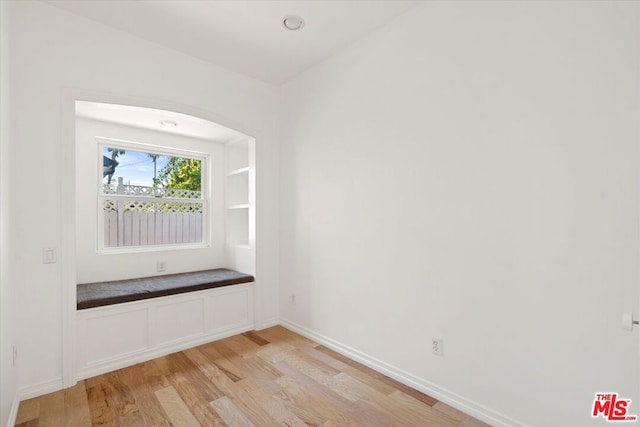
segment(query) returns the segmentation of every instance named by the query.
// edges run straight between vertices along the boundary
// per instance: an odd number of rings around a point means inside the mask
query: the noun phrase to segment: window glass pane
[[[203,202],[149,202],[120,199],[105,199],[104,204],[104,247],[115,247],[159,245],[202,243]]]
[[[103,244],[104,248],[138,246],[203,243],[203,229],[204,201],[202,193],[202,161],[178,156],[150,153],[141,151],[103,146],[103,159],[102,206],[104,222]]]
[[[103,184],[109,184],[118,183],[118,178],[122,178],[123,185],[152,188],[178,189],[196,191],[201,191],[202,167],[201,160],[168,155],[164,155],[120,148],[103,146]]]

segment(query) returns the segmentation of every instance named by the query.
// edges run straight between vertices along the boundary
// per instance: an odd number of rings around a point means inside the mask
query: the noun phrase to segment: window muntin
[[[202,247],[207,244],[207,154],[134,143],[99,139],[99,151],[102,173],[98,193],[98,249],[104,251],[153,250],[163,248]]]

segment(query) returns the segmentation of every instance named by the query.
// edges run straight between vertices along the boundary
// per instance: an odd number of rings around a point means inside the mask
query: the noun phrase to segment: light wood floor
[[[477,427],[486,425],[444,404],[282,327],[275,327],[261,331],[245,333],[79,382],[75,387],[22,402],[19,407],[17,426],[70,426],[77,427],[95,425],[122,426],[286,426],[332,426],[351,425],[374,426],[440,426]]]

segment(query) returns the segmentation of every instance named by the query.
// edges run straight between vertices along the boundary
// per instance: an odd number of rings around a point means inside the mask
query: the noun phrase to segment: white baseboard
[[[278,318],[273,318],[262,322],[262,323],[259,330],[266,329],[275,326],[280,325],[280,319]]]
[[[263,323],[263,329],[279,324],[297,333],[323,345],[394,379],[406,385],[422,392],[469,415],[496,427],[523,427],[523,424],[509,417],[430,382],[323,335],[290,321],[281,319],[273,320]],[[165,355],[248,331],[252,328],[244,325],[242,327],[204,336],[167,347],[160,348],[93,366],[78,372],[78,379],[82,379],[108,372]],[[15,423],[20,401],[43,395],[63,389],[63,380],[59,378],[36,384],[20,389],[12,405],[7,427],[12,427]]]
[[[497,427],[523,427],[523,424],[509,417],[439,386],[429,381],[425,380],[346,345],[288,320],[281,319],[280,324],[285,327],[297,333],[323,345],[341,354],[365,365],[402,383],[424,393],[473,417]]]
[[[19,401],[21,401],[58,391],[63,389],[63,382],[62,378],[58,378],[46,381],[21,388],[18,392]]]
[[[9,415],[7,423],[7,427],[15,427],[18,412],[20,400],[17,394],[14,398]]]

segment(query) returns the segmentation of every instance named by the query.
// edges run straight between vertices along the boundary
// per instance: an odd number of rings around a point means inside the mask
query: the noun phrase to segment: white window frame
[[[96,137],[98,154],[96,162],[97,168],[97,247],[96,252],[102,254],[114,254],[192,249],[199,249],[211,247],[210,224],[212,216],[211,208],[210,179],[211,174],[210,167],[210,157],[208,153],[163,146],[103,137]],[[201,242],[193,243],[159,244],[147,245],[109,247],[105,246],[104,227],[104,204],[107,199],[123,199],[137,201],[150,201],[150,196],[116,195],[103,193],[103,182],[104,178],[102,173],[103,155],[104,147],[135,151],[158,155],[179,157],[201,161],[201,199],[175,198],[158,198],[157,201],[176,202],[201,202],[203,215],[201,228],[202,236]]]

